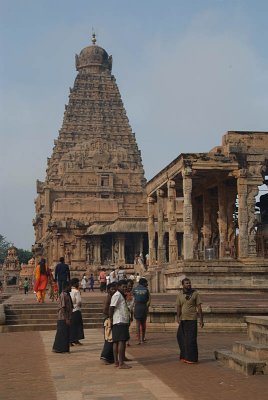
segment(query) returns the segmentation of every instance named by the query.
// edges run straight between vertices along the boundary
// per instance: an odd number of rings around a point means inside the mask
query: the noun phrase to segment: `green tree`
[[[7,252],[8,248],[13,244],[9,242],[8,242],[4,236],[0,234],[0,264],[4,264],[3,263],[7,255]]]
[[[7,250],[14,244],[12,243],[7,241],[5,237],[4,236],[0,234],[0,264],[3,264],[5,259],[7,255]],[[33,256],[32,252],[28,250],[21,249],[17,249],[17,255],[19,259],[19,262],[22,263],[27,264],[28,262]]]
[[[32,252],[27,250],[21,249],[17,249],[17,255],[19,259],[19,262],[25,264],[29,263],[28,262],[33,256]]]

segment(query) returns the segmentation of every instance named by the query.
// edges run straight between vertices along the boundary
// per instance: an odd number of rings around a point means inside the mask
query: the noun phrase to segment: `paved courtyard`
[[[132,370],[119,370],[112,365],[104,365],[99,359],[102,343],[102,330],[87,330],[83,347],[73,347],[70,354],[56,354],[51,352],[55,332],[29,332],[0,334],[0,346],[1,366],[0,385],[1,389],[0,398],[4,400],[105,400],[137,399],[142,400],[168,399],[187,400],[231,400],[244,399],[264,400],[268,391],[268,381],[267,376],[252,376],[248,377],[223,367],[214,360],[213,352],[215,348],[230,347],[234,340],[244,338],[244,335],[238,333],[226,334],[200,333],[199,338],[200,363],[196,365],[187,365],[179,361],[175,333],[150,333],[146,344],[139,346],[135,344],[135,335],[131,340],[131,345],[128,349],[128,355],[132,360]]]

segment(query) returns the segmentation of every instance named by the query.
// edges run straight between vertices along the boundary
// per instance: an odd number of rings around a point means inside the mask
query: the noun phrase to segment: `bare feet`
[[[127,364],[123,363],[121,366],[120,364],[118,368],[121,369],[129,369],[133,367]]]

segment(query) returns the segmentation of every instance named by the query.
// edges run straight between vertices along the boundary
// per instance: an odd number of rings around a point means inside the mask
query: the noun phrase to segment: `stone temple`
[[[194,278],[195,285],[201,290],[208,291],[212,290],[234,292],[268,290],[268,195],[260,191],[261,186],[267,194],[268,172],[268,132],[229,131],[222,137],[222,144],[205,153],[193,153],[181,154],[147,183],[146,188],[148,199],[148,226],[149,256],[152,288],[156,291],[176,290],[180,285],[181,277],[186,275]]]
[[[33,222],[36,240],[33,249],[37,257],[44,256],[47,260],[49,265],[53,267],[61,255],[65,257],[66,262],[70,263],[73,271],[95,270],[101,265],[105,266],[133,264],[134,256],[139,252],[146,254],[148,250],[147,227],[147,209],[145,189],[146,182],[141,157],[134,134],[131,129],[115,78],[112,74],[112,59],[103,48],[96,45],[96,38],[93,34],[92,45],[85,48],[76,57],[76,68],[78,72],[73,86],[70,90],[68,106],[66,104],[62,127],[54,144],[52,156],[48,158],[45,182],[37,181],[36,216]]]

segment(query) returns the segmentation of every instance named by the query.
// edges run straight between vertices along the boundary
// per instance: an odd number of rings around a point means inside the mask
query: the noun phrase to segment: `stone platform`
[[[216,332],[246,331],[246,323],[244,319],[246,315],[266,315],[268,307],[268,293],[260,293],[228,294],[201,294],[203,312],[204,310],[205,331]],[[20,294],[11,296],[3,301],[3,305],[6,315],[6,324],[0,326],[0,331],[4,332],[30,330],[54,330],[56,325],[56,318],[57,310],[56,303],[53,303],[48,299],[44,305],[37,305],[34,294],[25,295]],[[147,326],[149,331],[153,332],[166,331],[174,332],[177,328],[175,303],[176,299],[176,293],[153,293]],[[85,319],[85,328],[93,328],[100,327],[102,322],[101,313],[102,305],[106,295],[97,291],[95,292],[82,292],[82,297],[84,308],[82,311]]]

